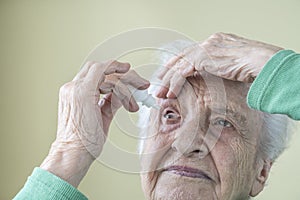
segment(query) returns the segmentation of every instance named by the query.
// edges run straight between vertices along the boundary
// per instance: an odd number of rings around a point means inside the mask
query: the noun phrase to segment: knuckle
[[[215,41],[218,40],[216,41],[220,40],[226,36],[226,34],[222,32],[217,32],[213,34],[208,38],[208,41]]]
[[[91,68],[101,67],[101,63],[95,62],[91,64]]]
[[[65,93],[67,91],[71,91],[69,90],[73,87],[73,83],[71,82],[67,82],[69,83],[65,83],[62,87],[61,85],[59,92],[60,90],[60,93]]]
[[[119,65],[124,66],[129,66],[131,65],[127,62],[122,62],[116,61]]]
[[[87,61],[86,64],[87,65],[89,66],[94,64],[95,63],[97,62],[95,61]]]
[[[60,87],[59,91],[59,95],[62,97],[71,96],[71,95],[82,96],[86,95],[85,93],[87,90],[87,86],[81,81],[71,81],[73,82],[68,82],[64,84],[64,85]]]
[[[221,38],[227,34],[222,32],[221,32],[217,32],[213,34],[216,38],[217,37]]]
[[[66,98],[66,97],[71,95],[74,91],[74,86],[73,82],[69,82],[67,83],[66,83],[62,86],[60,87],[59,92],[59,97],[62,98]]]
[[[110,64],[108,65],[113,66],[119,68],[120,67],[125,68],[129,68],[130,66],[131,65],[127,62],[120,62],[116,60],[112,59],[114,60],[110,60],[109,62]]]
[[[111,64],[109,65],[117,65],[121,63],[119,62],[118,61],[114,59],[111,59],[107,62]]]
[[[122,78],[122,76],[114,74],[108,74],[110,75],[106,75],[105,78],[105,82],[110,83],[114,83],[115,84],[119,82]]]
[[[122,63],[122,67],[128,69],[130,68],[130,63],[126,62],[124,63]]]
[[[211,36],[210,35],[208,39],[212,39],[220,37],[219,36],[219,32],[215,33],[214,32]]]
[[[136,71],[132,70],[128,71],[127,73],[120,77],[121,82],[122,81],[131,79],[132,80],[139,79],[140,77],[137,73]]]

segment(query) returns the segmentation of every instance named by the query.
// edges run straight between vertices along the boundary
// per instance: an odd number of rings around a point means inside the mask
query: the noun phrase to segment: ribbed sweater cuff
[[[282,50],[278,52],[273,56],[271,58],[265,65],[262,70],[256,78],[254,82],[252,84],[248,93],[247,98],[247,102],[249,106],[250,107],[254,109],[261,110],[261,106],[263,101],[264,95],[267,88],[272,81],[280,67],[281,67],[281,63],[285,62],[285,60],[289,55],[294,54],[294,51],[290,50]]]
[[[47,171],[40,168],[36,167],[33,172],[31,176],[29,178],[27,183],[29,188],[31,187],[34,188],[39,187],[49,194],[47,194],[47,199],[56,199],[54,200],[58,199],[87,200],[87,198],[80,192],[74,187],[65,181],[51,173]]]

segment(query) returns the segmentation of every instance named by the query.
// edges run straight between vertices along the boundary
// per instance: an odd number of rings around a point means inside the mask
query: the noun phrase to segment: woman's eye
[[[174,124],[180,122],[181,118],[181,116],[176,112],[172,110],[167,110],[163,113],[162,118],[163,116],[163,121],[167,124]]]
[[[179,117],[179,115],[171,111],[167,111],[165,115],[164,113],[164,118],[169,119],[178,119]]]
[[[218,119],[217,124],[224,127],[229,128],[233,127],[233,126],[229,121],[225,120],[219,120]]]

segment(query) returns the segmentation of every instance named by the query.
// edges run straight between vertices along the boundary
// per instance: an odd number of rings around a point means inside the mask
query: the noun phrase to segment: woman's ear
[[[273,163],[269,160],[264,160],[260,162],[259,161],[258,170],[255,179],[253,183],[252,188],[250,192],[250,196],[253,197],[259,194],[263,189],[267,180],[269,173]]]

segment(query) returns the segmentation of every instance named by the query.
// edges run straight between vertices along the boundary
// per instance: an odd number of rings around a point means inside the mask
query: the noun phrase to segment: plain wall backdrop
[[[88,53],[98,44],[111,36],[130,29],[145,27],[159,27],[172,29],[182,32],[196,40],[201,41],[218,31],[234,33],[245,37],[262,41],[300,52],[300,0],[254,0],[250,1],[234,0],[224,0],[156,1],[147,1],[143,0],[127,1],[102,0],[98,1],[65,1],[1,0],[0,5],[0,56],[1,76],[0,81],[1,95],[0,104],[1,108],[0,115],[0,199],[10,199],[20,190],[35,166],[39,166],[47,154],[56,133],[57,108],[59,87],[74,77]],[[116,171],[96,162],[92,166],[87,175],[79,186],[79,190],[92,199],[144,199],[141,188],[139,176]],[[295,134],[290,147],[274,165],[266,188],[256,199],[263,200],[300,199],[300,192],[299,188],[300,176],[298,172],[300,168],[300,134]]]

